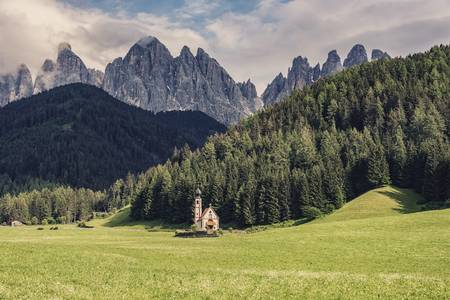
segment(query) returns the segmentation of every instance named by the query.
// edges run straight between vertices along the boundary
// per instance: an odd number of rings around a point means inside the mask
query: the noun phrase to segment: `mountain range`
[[[341,59],[336,50],[329,51],[326,62],[320,68],[320,64],[316,64],[313,68],[309,63],[306,57],[299,56],[293,59],[292,67],[287,71],[287,77],[284,77],[282,73],[279,73],[267,87],[261,97],[264,105],[269,105],[279,101],[290,94],[293,90],[300,89],[315,82],[321,78],[329,76],[350,67],[368,62],[369,60],[365,47],[361,44],[357,44],[352,47],[342,66]],[[372,49],[371,61],[390,58],[389,54],[378,49]]]
[[[124,57],[117,58],[107,65],[104,73],[95,69],[88,68],[68,43],[60,43],[56,60],[46,59],[37,74],[34,84],[29,69],[23,64],[18,67],[16,72],[0,76],[0,107],[19,99],[30,96],[55,87],[73,83],[83,83],[99,87],[121,101],[155,112],[178,110],[199,110],[227,125],[234,124],[243,118],[250,115],[264,106],[277,102],[296,89],[300,89],[322,78],[333,74],[339,71],[368,61],[367,53],[363,45],[357,44],[350,51],[343,65],[336,50],[330,51],[327,60],[320,68],[320,64],[311,67],[306,57],[299,56],[294,59],[286,78],[280,73],[267,87],[261,96],[258,96],[255,86],[250,79],[244,82],[236,82],[220,64],[200,47],[194,55],[188,47],[184,45],[178,57],[173,57],[167,47],[156,38],[149,35],[135,43]],[[372,52],[372,60],[391,57],[385,52],[374,48]]]

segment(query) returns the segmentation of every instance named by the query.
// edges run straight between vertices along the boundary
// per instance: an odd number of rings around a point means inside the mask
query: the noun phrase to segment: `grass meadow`
[[[123,213],[104,220],[93,220],[94,229],[81,229],[73,225],[59,226],[59,230],[39,230],[34,226],[16,228],[0,227],[0,299],[144,299],[155,298],[178,299],[287,299],[292,298],[323,299],[450,299],[450,209],[421,212],[416,204],[420,197],[413,192],[392,187],[383,187],[364,194],[329,216],[306,224],[284,228],[275,228],[255,233],[227,232],[220,238],[189,239],[175,238],[173,231],[148,232],[141,223],[130,223]]]

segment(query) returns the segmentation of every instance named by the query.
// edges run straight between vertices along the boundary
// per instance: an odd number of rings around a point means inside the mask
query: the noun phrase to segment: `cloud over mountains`
[[[224,0],[201,1],[194,5],[192,0],[164,12],[141,11],[130,13],[125,6],[116,10],[107,10],[90,6],[79,6],[56,0],[41,0],[37,1],[19,0],[12,1],[0,0],[0,72],[7,71],[23,62],[29,65],[34,75],[46,57],[55,57],[54,50],[60,41],[68,41],[88,66],[103,69],[113,58],[124,55],[131,45],[143,36],[154,35],[166,44],[175,56],[185,44],[194,49],[202,47],[219,60],[236,80],[253,79],[260,93],[275,75],[289,66],[293,57],[300,55],[308,57],[312,64],[324,61],[329,50],[336,48],[343,58],[354,43],[363,43],[369,48],[378,47],[386,50],[394,56],[425,50],[433,45],[450,42],[450,3],[446,0],[317,0],[313,1],[299,0],[286,1],[266,0],[253,1],[254,7],[250,10],[242,11],[229,9],[218,12],[218,8],[227,4]]]

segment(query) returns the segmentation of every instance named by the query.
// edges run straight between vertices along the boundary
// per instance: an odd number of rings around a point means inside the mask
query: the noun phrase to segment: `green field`
[[[143,298],[264,299],[310,298],[317,299],[450,299],[450,210],[419,212],[415,203],[420,198],[411,191],[385,187],[364,194],[330,216],[303,225],[268,230],[251,234],[226,232],[221,238],[189,239],[174,238],[173,232],[149,232],[139,223],[129,224],[123,213],[106,220],[94,220],[95,229],[80,229],[72,225],[60,226],[58,231],[38,230],[34,227],[12,228],[0,227],[0,299],[118,299]]]

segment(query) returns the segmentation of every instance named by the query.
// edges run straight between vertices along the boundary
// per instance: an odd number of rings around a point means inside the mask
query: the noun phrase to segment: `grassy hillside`
[[[409,189],[403,189],[391,186],[386,186],[366,192],[355,199],[347,203],[343,207],[324,219],[325,222],[379,217],[392,216],[397,215],[400,213],[409,213],[416,212],[420,209],[417,203],[423,202],[423,197],[420,195]]]
[[[322,220],[294,227],[270,230],[252,234],[226,232],[223,237],[214,239],[176,239],[171,232],[148,232],[135,226],[99,227],[92,229],[79,229],[73,226],[62,226],[58,231],[38,230],[34,227],[18,228],[0,228],[0,243],[2,247],[0,281],[0,299],[34,298],[95,299],[126,298],[161,298],[216,299],[239,298],[262,299],[273,298],[280,299],[297,298],[320,299],[444,299],[450,297],[450,222],[450,209],[404,214],[397,199],[410,203],[405,207],[414,207],[414,194],[406,190],[385,187],[363,195],[332,215]],[[372,214],[366,213],[364,219],[357,211],[366,211],[369,201],[373,209]],[[119,219],[125,216],[119,213]]]

